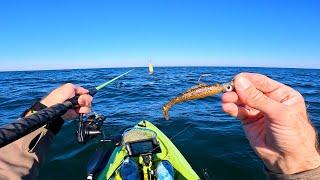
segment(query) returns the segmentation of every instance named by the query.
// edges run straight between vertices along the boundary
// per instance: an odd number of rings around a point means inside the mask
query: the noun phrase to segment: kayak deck
[[[160,147],[162,152],[154,155],[153,158],[156,163],[162,160],[166,160],[171,163],[175,171],[175,179],[181,180],[186,179],[194,179],[192,180],[200,179],[199,177],[192,168],[185,158],[167,136],[163,133],[155,126],[151,123],[145,120],[138,123],[135,127],[144,128],[149,129],[157,133],[157,140],[159,141]],[[116,173],[119,169],[124,159],[127,155],[126,150],[122,147],[118,145],[113,152],[107,164],[98,177],[99,180],[103,180],[107,179],[108,180],[112,177],[116,179],[121,179],[118,172]]]

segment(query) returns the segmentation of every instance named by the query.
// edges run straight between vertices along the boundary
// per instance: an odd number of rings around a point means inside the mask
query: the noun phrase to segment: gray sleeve
[[[290,175],[280,174],[274,173],[267,170],[265,170],[268,178],[270,180],[320,180],[320,167],[318,167],[318,168],[307,171],[306,171],[299,173]]]
[[[0,179],[35,179],[38,175],[39,169],[44,162],[46,156],[48,151],[48,149],[53,140],[54,134],[50,131],[43,127],[31,133],[0,149]]]

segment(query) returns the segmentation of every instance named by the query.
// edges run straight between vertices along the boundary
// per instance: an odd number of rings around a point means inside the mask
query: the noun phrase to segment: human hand
[[[256,153],[263,161],[267,168],[272,172],[286,174],[293,174],[317,168],[320,164],[320,157],[317,148],[317,137],[316,132],[309,120],[307,114],[304,99],[300,93],[289,87],[260,74],[248,73],[241,73],[235,77],[234,81],[235,87],[235,92],[227,92],[222,97],[222,107],[225,112],[241,120],[245,132],[250,144]]]
[[[71,109],[61,117],[64,119],[73,119],[77,117],[78,117],[79,113],[86,114],[90,112],[91,105],[92,101],[92,96],[88,95],[89,91],[81,87],[74,85],[70,83],[68,83],[61,86],[54,90],[47,96],[40,101],[40,102],[48,107],[60,103],[62,103],[76,95],[80,95],[78,100],[79,106],[79,108],[75,109]]]

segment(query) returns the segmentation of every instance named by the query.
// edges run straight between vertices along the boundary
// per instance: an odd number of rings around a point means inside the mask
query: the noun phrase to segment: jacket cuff
[[[56,119],[55,119],[48,123],[45,127],[46,128],[51,131],[54,135],[58,134],[58,133],[62,127],[64,123],[64,120],[60,117]],[[47,108],[47,106],[43,104],[39,101],[38,101],[32,105],[31,108],[30,108],[23,112],[22,116],[20,117],[24,117],[28,112],[35,113],[38,111],[42,111],[40,110]]]
[[[280,174],[272,172],[265,167],[265,173],[266,173],[269,180],[319,180],[320,178],[320,166],[314,169],[298,173],[294,174],[286,175],[288,174]]]

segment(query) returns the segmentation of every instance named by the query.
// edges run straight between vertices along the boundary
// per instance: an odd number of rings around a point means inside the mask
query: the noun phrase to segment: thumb
[[[241,102],[251,107],[269,115],[273,115],[274,114],[283,108],[282,104],[268,97],[262,92],[255,87],[247,78],[241,76],[235,79],[235,88]]]

